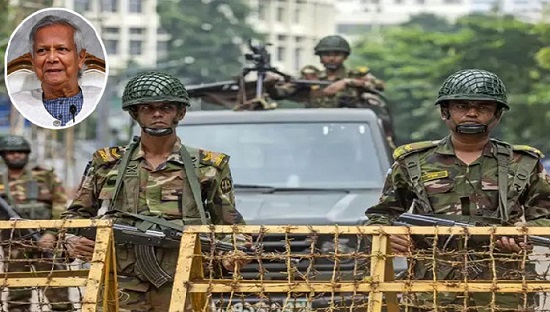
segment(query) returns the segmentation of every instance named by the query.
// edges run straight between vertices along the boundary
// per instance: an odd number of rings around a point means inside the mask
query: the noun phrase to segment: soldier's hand
[[[92,257],[95,245],[95,241],[89,239],[81,236],[72,236],[65,240],[67,250],[70,257],[88,261],[92,260]]]
[[[251,259],[240,259],[240,257],[244,257],[248,254],[242,251],[238,251],[236,252],[232,251],[230,252],[224,253],[224,259],[222,260],[222,264],[226,270],[233,272],[240,269],[244,266],[251,262]],[[250,242],[245,244],[245,245],[252,253],[255,249]]]
[[[391,245],[392,253],[397,254],[407,254],[415,248],[414,243],[411,239],[410,236],[404,235],[390,235],[390,241]]]
[[[347,79],[341,79],[331,84],[325,88],[323,90],[323,94],[329,96],[334,95],[338,92],[346,88],[346,85]]]
[[[50,250],[54,249],[56,241],[56,237],[54,234],[50,233],[47,233],[43,234],[37,244],[40,249]]]
[[[513,252],[518,253],[524,250],[527,251],[532,251],[533,249],[533,245],[526,243],[522,241],[517,241],[513,237],[509,237],[503,236],[505,237],[500,237],[495,243],[498,248],[503,251],[508,252]]]

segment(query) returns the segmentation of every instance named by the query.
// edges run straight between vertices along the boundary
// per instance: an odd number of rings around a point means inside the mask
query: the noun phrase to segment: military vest
[[[530,173],[542,156],[538,149],[524,145],[512,145],[492,138],[491,141],[496,147],[497,151],[496,155],[498,168],[498,195],[499,206],[494,215],[488,216],[483,216],[504,222],[509,221],[510,209],[517,201],[528,185]],[[424,185],[421,178],[422,176],[420,160],[420,152],[436,147],[441,141],[425,141],[404,145],[399,147],[394,151],[393,156],[396,161],[402,163],[405,168],[418,203],[423,213],[430,214],[435,213],[431,205]],[[522,158],[517,165],[517,168],[513,175],[513,182],[509,183],[508,171],[511,163],[514,151],[523,152],[531,157]]]

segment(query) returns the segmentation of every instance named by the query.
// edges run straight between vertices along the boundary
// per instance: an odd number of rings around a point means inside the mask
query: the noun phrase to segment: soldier
[[[8,170],[2,173],[2,178],[0,186],[0,194],[22,218],[34,220],[48,220],[54,218],[59,218],[60,213],[66,209],[67,201],[67,196],[60,180],[53,171],[40,166],[29,168],[27,166],[31,149],[29,143],[23,138],[19,136],[8,135],[0,139],[0,153]],[[40,261],[41,253],[37,248],[21,248],[13,245],[4,247],[4,255],[10,259],[29,259],[29,262],[14,261],[8,262],[6,270],[11,272],[52,271],[51,260]],[[26,311],[30,308],[32,292],[30,288],[14,288],[9,290],[9,311]],[[72,311],[72,306],[68,300],[68,288],[56,289],[48,288],[44,293],[52,304],[53,311]],[[56,238],[53,233],[47,232],[41,236],[38,247],[48,249],[53,249]]]
[[[389,145],[393,147],[394,134],[392,120],[389,110],[381,93],[384,89],[384,82],[372,75],[367,67],[360,67],[349,71],[344,64],[345,61],[351,53],[351,48],[348,42],[343,37],[336,35],[323,37],[314,48],[315,55],[319,56],[325,70],[315,74],[316,80],[333,82],[325,88],[318,84],[301,85],[294,83],[278,83],[267,87],[270,97],[276,100],[288,98],[305,102],[306,108],[336,108],[341,107],[372,108],[382,121],[384,129]],[[303,68],[314,67],[310,65]]]
[[[494,74],[484,70],[470,69],[457,72],[447,78],[441,88],[435,104],[440,106],[441,117],[450,130],[450,135],[439,141],[413,143],[397,148],[394,153],[395,162],[388,174],[379,203],[366,211],[370,224],[390,224],[395,217],[407,211],[419,214],[434,214],[443,218],[465,222],[496,220],[497,224],[517,224],[524,219],[528,226],[550,226],[550,184],[540,161],[541,155],[537,149],[523,145],[513,145],[490,138],[490,133],[498,124],[503,114],[509,108],[504,83]],[[415,258],[412,270],[414,279],[433,279],[435,274],[438,280],[449,279],[453,280],[474,279],[491,280],[493,276],[492,262],[478,252],[488,252],[487,243],[476,245],[469,242],[468,249],[476,252],[475,260],[480,260],[473,270],[467,271],[464,265],[464,255],[440,254],[433,259]],[[494,253],[498,279],[521,279],[522,274],[535,273],[532,267],[523,269],[520,263],[509,260],[530,251],[533,247],[510,237],[500,237],[495,242],[497,248]],[[410,311],[432,311],[432,303],[448,308],[443,311],[462,310],[465,304],[478,311],[488,311],[493,294],[481,293],[471,293],[465,300],[463,294],[442,293],[435,303],[431,294],[420,294],[411,303],[418,308]],[[390,239],[392,251],[399,254],[426,253],[428,247],[420,240],[410,241],[409,237],[392,235]],[[513,310],[523,308],[523,297],[495,293],[497,309]],[[535,305],[533,296],[528,296],[527,306]]]
[[[167,74],[156,72],[149,72],[138,75],[129,81],[123,93],[122,107],[141,126],[141,139],[125,147],[113,147],[101,149],[95,152],[74,200],[63,216],[67,218],[92,218],[106,212],[117,217],[117,222],[133,225],[142,229],[157,229],[161,226],[182,228],[184,224],[244,224],[241,214],[236,210],[228,155],[184,146],[175,132],[179,121],[184,118],[189,101],[187,91],[177,78]],[[117,271],[119,275],[119,285],[122,290],[121,307],[133,311],[168,311],[174,273],[179,250],[157,248],[157,263],[144,263],[139,246],[117,245]],[[74,257],[90,259],[94,246],[94,241],[75,235],[66,239],[69,253]],[[153,265],[159,265],[169,276],[157,276],[148,269]],[[223,261],[226,270],[234,270],[235,262]],[[246,245],[246,238],[242,237],[240,243]]]

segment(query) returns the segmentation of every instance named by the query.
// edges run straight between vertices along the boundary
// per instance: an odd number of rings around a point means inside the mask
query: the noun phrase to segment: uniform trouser
[[[51,271],[55,269],[50,259],[41,262],[42,253],[34,249],[26,248],[19,246],[12,245],[11,247],[3,246],[4,258],[11,260],[30,260],[28,261],[7,261],[4,265],[4,271],[10,272]],[[8,291],[8,308],[10,312],[29,311],[32,297],[32,288],[10,288]],[[68,288],[42,288],[44,295],[48,300],[52,311],[72,311],[72,303],[70,302]]]
[[[149,289],[146,291],[139,291],[121,288],[119,291],[119,312],[168,312],[170,305],[172,288],[172,283],[169,282],[159,288],[149,285]],[[189,303],[185,311],[189,312],[193,311]]]

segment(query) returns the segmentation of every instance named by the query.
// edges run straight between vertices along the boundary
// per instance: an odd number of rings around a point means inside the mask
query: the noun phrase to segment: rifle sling
[[[201,198],[201,190],[198,181],[198,177],[192,162],[191,157],[185,147],[182,145],[180,152],[180,156],[182,159],[186,176],[193,194],[193,198],[197,206],[202,224],[210,224],[210,219],[205,210],[203,202]],[[115,184],[113,196],[109,205],[109,211],[115,210],[114,207],[116,201],[122,188],[123,181],[129,164],[131,155],[134,153],[139,143],[139,140],[131,143],[124,154],[117,172],[117,178]],[[182,220],[186,223],[193,223],[192,220],[186,220],[182,211]],[[182,201],[181,206],[184,207],[183,199],[184,200],[182,196],[181,201]],[[133,176],[134,172],[132,172]]]
[[[191,157],[189,153],[182,144],[180,151],[180,155],[182,159],[184,165],[184,169],[187,177],[187,181],[189,182],[193,196],[199,212],[202,224],[205,225],[210,223],[210,219],[207,215],[205,209],[201,196],[201,191],[200,186],[198,182],[198,176],[193,165]],[[183,206],[183,197],[182,199],[182,208]]]
[[[497,160],[498,172],[498,190],[499,198],[498,215],[497,217],[501,218],[503,222],[507,222],[509,220],[508,203],[508,171],[510,163],[510,159],[512,155],[510,148],[501,144],[497,143],[496,146],[497,150],[497,154],[496,156]]]
[[[146,230],[150,229],[151,225],[154,224],[167,228],[181,232],[185,229],[180,225],[169,221],[163,218],[156,216],[151,216],[145,215],[126,212],[118,210],[114,210],[112,211],[120,216],[127,217],[137,219],[143,221],[139,226],[135,227],[142,231],[146,231]],[[147,226],[141,226],[141,224],[147,224]]]
[[[114,210],[114,206],[119,194],[122,187],[123,178],[131,156],[133,154],[139,143],[139,139],[129,144],[127,149],[124,154],[117,172],[117,177],[112,198],[108,208],[108,212]]]

